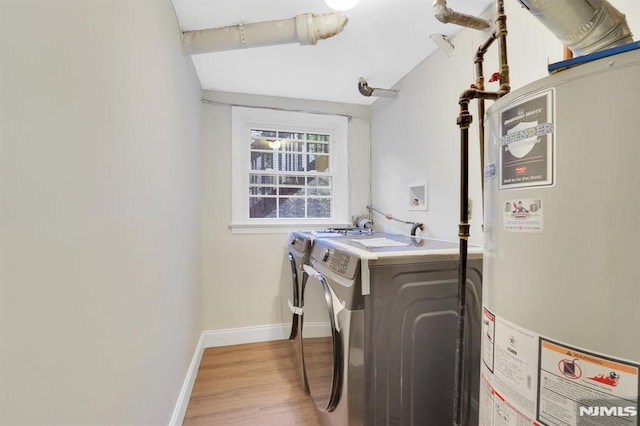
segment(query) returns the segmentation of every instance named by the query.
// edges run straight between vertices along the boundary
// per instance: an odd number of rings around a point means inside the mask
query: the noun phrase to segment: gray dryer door
[[[310,394],[316,405],[322,411],[333,411],[339,401],[342,378],[342,347],[340,334],[336,327],[334,314],[333,299],[332,293],[325,277],[321,274],[316,272],[306,265],[304,270],[308,269],[312,271],[303,286],[302,302],[303,306],[302,323],[302,348],[305,372]]]

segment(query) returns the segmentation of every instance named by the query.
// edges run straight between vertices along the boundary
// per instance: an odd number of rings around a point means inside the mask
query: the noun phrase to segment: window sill
[[[230,224],[229,228],[233,234],[272,234],[287,233],[292,231],[307,230],[319,230],[329,228],[338,228],[351,227],[351,224],[339,223],[310,224],[308,223],[266,224],[262,223],[260,224]]]

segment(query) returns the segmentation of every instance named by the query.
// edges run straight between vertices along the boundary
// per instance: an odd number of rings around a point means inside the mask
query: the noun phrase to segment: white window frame
[[[345,226],[350,223],[349,216],[348,144],[348,118],[344,116],[243,107],[232,107],[232,222],[229,226],[234,233],[284,232],[295,229],[310,229],[334,226]],[[283,131],[324,133],[330,135],[330,175],[332,179],[332,210],[330,218],[249,218],[249,179],[251,163],[249,140],[251,129],[271,129]]]

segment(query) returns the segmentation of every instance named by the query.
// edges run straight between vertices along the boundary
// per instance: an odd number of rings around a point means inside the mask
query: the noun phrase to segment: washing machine
[[[303,310],[313,305],[323,305],[325,318],[319,323],[308,324],[303,314],[301,328],[304,365],[310,393],[324,425],[443,425],[452,423],[455,357],[458,260],[458,243],[388,234],[373,234],[366,236],[346,236],[315,241],[306,271],[309,277],[303,288],[302,298]],[[467,316],[463,404],[465,425],[476,425],[478,420],[478,389],[481,311],[482,249],[477,247],[469,247],[467,298]]]
[[[280,295],[283,330],[283,338],[289,341],[291,358],[298,378],[302,387],[308,392],[308,386],[304,371],[300,337],[301,319],[303,315],[302,302],[302,288],[307,279],[307,275],[303,268],[304,265],[308,264],[312,246],[315,239],[324,238],[334,238],[348,236],[368,236],[372,234],[371,229],[362,229],[355,227],[344,227],[340,228],[328,228],[317,230],[302,230],[290,232],[285,247],[285,254],[283,263]],[[306,315],[308,326],[308,330],[312,328],[312,324],[321,324],[324,315],[323,308],[314,304],[310,304],[307,309]]]
[[[306,390],[308,389],[305,381],[300,338],[300,330],[302,310],[301,305],[301,295],[303,283],[306,278],[303,267],[308,261],[313,240],[311,233],[304,231],[294,231],[289,234],[285,248],[285,253],[282,272],[281,287],[281,306],[283,330],[283,338],[289,341],[290,355],[298,378],[302,387]]]

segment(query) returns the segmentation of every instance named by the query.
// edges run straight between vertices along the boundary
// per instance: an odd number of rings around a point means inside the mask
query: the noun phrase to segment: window
[[[295,112],[289,112],[255,108],[232,107],[233,159],[232,227],[234,231],[244,228],[284,228],[288,227],[342,225],[348,223],[347,117]]]

